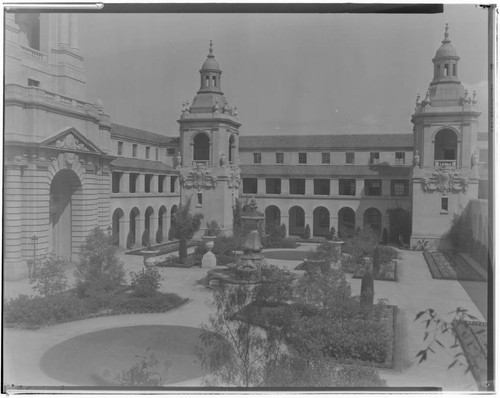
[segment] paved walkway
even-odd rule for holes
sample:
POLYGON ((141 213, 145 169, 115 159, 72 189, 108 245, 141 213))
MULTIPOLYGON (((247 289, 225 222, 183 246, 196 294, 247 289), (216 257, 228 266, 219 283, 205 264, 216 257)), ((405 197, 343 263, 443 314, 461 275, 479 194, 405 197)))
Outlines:
MULTIPOLYGON (((452 391, 465 391, 478 390, 471 374, 464 375, 464 368, 457 367, 447 370, 448 365, 452 362, 455 351, 439 351, 419 366, 414 355, 425 346, 422 340, 424 332, 424 324, 413 321, 417 312, 431 307, 443 316, 460 306, 468 309, 472 315, 484 320, 482 315, 459 282, 444 280, 436 280, 432 278, 421 252, 400 251, 401 258, 398 263, 399 282, 375 281, 375 299, 384 298, 390 303, 399 306, 397 327, 396 368, 389 370, 380 370, 381 377, 385 378, 390 387, 436 387, 452 391)), ((207 303, 211 297, 211 291, 196 284, 207 272, 199 268, 184 269, 172 268, 160 268, 163 279, 162 291, 174 292, 184 297, 188 297, 190 301, 176 310, 163 314, 151 314, 123 315, 90 319, 56 325, 33 331, 9 329, 4 330, 4 380, 5 384, 49 386, 59 386, 64 384, 45 375, 39 367, 40 358, 52 346, 80 334, 115 327, 138 325, 177 325, 197 327, 208 319, 209 309, 207 303)), ((20 293, 33 294, 27 280, 13 283, 6 282, 4 294, 8 297, 16 296, 20 293)), ((122 254, 128 272, 142 268, 142 258, 138 256, 126 256, 122 254)), ((349 277, 354 295, 359 294, 360 288, 360 280, 349 277)), ((301 262, 270 260, 274 264, 291 268, 301 262)), ((178 386, 201 386, 201 380, 197 379, 178 384, 178 386)), ((439 339, 446 346, 453 344, 451 337, 439 339)), ((300 246, 298 250, 307 250, 314 246, 300 246)))

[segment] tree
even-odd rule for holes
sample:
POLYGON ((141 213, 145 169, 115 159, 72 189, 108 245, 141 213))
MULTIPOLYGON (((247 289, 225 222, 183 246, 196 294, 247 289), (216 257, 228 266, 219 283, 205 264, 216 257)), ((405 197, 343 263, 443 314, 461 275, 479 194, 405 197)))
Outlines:
POLYGON ((179 262, 183 264, 187 256, 187 241, 192 238, 199 229, 201 225, 201 221, 204 216, 200 213, 191 214, 190 211, 191 198, 189 198, 185 204, 180 204, 178 210, 173 217, 171 225, 171 228, 173 235, 178 237, 179 241, 179 262))
POLYGON ((95 227, 87 237, 81 248, 80 261, 75 270, 75 276, 78 290, 80 295, 87 295, 92 291, 102 291, 107 292, 115 290, 121 284, 125 282, 125 272, 122 263, 116 255, 117 248, 112 243, 111 238, 105 235, 99 227, 95 227))
POLYGON ((57 294, 63 292, 67 287, 67 279, 66 274, 63 268, 65 262, 61 259, 56 257, 54 253, 50 253, 44 263, 40 271, 40 273, 36 281, 36 285, 32 287, 42 296, 47 296, 57 294))
POLYGON ((209 386, 252 387, 263 386, 264 369, 278 359, 282 343, 271 330, 265 330, 251 324, 252 316, 251 311, 242 311, 254 298, 253 290, 246 285, 231 285, 223 284, 214 291, 212 307, 216 310, 210 317, 208 323, 202 325, 201 339, 204 346, 196 348, 196 353, 203 366, 209 369, 210 373, 204 380, 204 384, 209 386))

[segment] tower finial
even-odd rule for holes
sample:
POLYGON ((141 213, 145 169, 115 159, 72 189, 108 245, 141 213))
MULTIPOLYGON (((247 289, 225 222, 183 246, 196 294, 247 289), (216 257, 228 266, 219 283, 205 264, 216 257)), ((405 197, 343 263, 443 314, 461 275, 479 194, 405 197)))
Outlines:
POLYGON ((448 43, 450 43, 449 36, 449 31, 448 33, 449 27, 448 23, 445 24, 445 29, 444 38, 442 42, 443 44, 448 43))
POLYGON ((213 42, 214 41, 210 40, 209 49, 209 55, 207 56, 212 57, 213 57, 213 42))

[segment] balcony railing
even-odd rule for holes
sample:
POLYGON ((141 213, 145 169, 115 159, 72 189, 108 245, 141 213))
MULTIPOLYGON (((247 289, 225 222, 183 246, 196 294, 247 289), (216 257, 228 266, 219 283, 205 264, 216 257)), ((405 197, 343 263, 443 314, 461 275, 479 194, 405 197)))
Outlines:
POLYGON ((27 47, 20 45, 20 48, 23 53, 31 57, 40 61, 47 62, 49 57, 45 54, 37 50, 27 47))
POLYGON ((455 160, 435 160, 435 168, 448 169, 455 169, 457 165, 457 161, 455 160))
POLYGON ((201 168, 203 169, 208 168, 209 164, 209 160, 193 160, 192 163, 192 167, 195 168, 201 168))

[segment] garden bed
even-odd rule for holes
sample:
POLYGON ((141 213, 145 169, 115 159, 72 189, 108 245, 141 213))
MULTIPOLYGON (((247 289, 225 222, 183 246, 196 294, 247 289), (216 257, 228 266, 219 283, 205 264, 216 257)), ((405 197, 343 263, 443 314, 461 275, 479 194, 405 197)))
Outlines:
MULTIPOLYGON (((235 315, 235 320, 247 321, 256 326, 264 328, 270 328, 275 327, 280 329, 289 326, 292 317, 294 313, 307 318, 319 315, 320 311, 313 306, 304 304, 294 303, 289 304, 285 303, 266 303, 265 305, 253 303, 246 307, 239 313, 235 315)), ((379 320, 370 320, 385 328, 388 339, 385 350, 385 357, 384 361, 367 361, 356 358, 337 358, 335 362, 346 364, 350 364, 379 367, 380 368, 394 368, 395 364, 395 346, 397 307, 390 305, 382 305, 382 314, 379 320)), ((365 322, 360 318, 356 318, 351 321, 359 323, 365 322)), ((291 339, 288 344, 293 344, 291 339)))
POLYGON ((468 363, 472 374, 478 386, 479 390, 486 390, 488 381, 487 370, 487 357, 488 353, 487 340, 487 324, 483 322, 460 321, 462 322, 453 322, 453 329, 457 337, 463 352, 468 363))
POLYGON ((428 251, 424 251, 423 254, 431 274, 434 279, 458 280, 469 281, 486 281, 479 273, 469 266, 461 256, 454 252, 440 251, 432 252, 428 251))
POLYGON ((45 297, 21 295, 4 303, 4 325, 11 328, 34 329, 55 324, 98 317, 125 314, 152 313, 162 313, 177 308, 189 300, 182 298, 176 294, 156 292, 152 297, 136 297, 123 288, 115 294, 102 293, 84 298, 78 298, 73 290, 45 297))
POLYGON ((186 258, 184 263, 179 263, 177 256, 173 256, 169 257, 163 261, 159 262, 153 262, 153 266, 158 267, 188 268, 195 267, 201 267, 201 256, 194 254, 188 254, 186 258))
MULTIPOLYGON (((379 271, 376 275, 374 273, 374 280, 391 281, 398 281, 397 272, 397 260, 392 261, 381 265, 379 271)), ((353 278, 357 279, 361 279, 366 271, 364 267, 359 266, 356 272, 354 272, 353 278)))
MULTIPOLYGON (((169 242, 147 247, 143 247, 125 252, 125 254, 130 255, 138 255, 142 256, 145 250, 158 251, 158 255, 162 255, 174 252, 179 250, 179 240, 175 241, 169 242)), ((198 241, 192 241, 188 242, 187 247, 193 247, 198 245, 198 241)))

